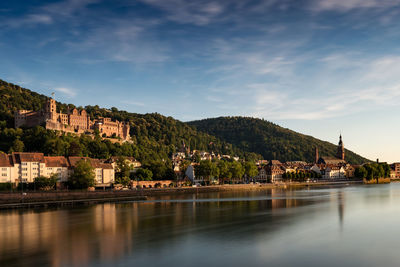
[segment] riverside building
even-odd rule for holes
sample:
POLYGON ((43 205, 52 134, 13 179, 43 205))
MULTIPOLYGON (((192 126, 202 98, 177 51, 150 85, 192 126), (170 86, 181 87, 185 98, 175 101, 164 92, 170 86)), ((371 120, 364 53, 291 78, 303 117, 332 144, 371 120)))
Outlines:
POLYGON ((95 175, 95 182, 97 187, 110 186, 115 181, 115 173, 113 165, 102 160, 83 157, 46 156, 42 153, 14 152, 11 154, 0 153, 0 183, 11 183, 16 184, 21 183, 30 183, 34 182, 34 179, 40 176, 47 177, 56 174, 59 182, 67 182, 69 177, 73 172, 77 164, 81 160, 87 160, 93 168, 95 175))

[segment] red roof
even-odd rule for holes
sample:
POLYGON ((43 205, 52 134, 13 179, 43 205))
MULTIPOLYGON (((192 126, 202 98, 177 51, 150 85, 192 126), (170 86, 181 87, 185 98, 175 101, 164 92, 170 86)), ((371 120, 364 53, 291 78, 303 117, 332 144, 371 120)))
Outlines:
POLYGON ((10 161, 11 161, 11 159, 8 155, 4 153, 0 153, 0 167, 11 167, 13 166, 10 161))
POLYGON ((51 157, 44 157, 46 165, 46 167, 67 167, 69 166, 68 162, 66 158, 62 156, 53 156, 51 157))
POLYGON ((97 159, 93 159, 86 157, 68 157, 68 162, 69 160, 70 167, 76 167, 77 163, 81 160, 88 160, 93 168, 112 169, 113 169, 112 165, 109 163, 104 163, 104 160, 97 159))
POLYGON ((37 162, 44 163, 44 154, 42 153, 37 153, 19 152, 13 152, 12 155, 15 160, 14 163, 29 162, 37 162))

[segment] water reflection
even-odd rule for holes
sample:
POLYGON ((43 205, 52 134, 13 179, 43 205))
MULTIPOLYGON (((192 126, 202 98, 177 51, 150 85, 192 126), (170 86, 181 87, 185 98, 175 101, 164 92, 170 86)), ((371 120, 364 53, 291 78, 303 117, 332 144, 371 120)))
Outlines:
MULTIPOLYGON (((213 266, 249 264, 253 266, 263 266, 269 263, 290 266, 294 262, 287 258, 279 260, 274 257, 287 249, 297 253, 307 248, 314 248, 319 243, 325 243, 327 239, 338 243, 336 232, 347 233, 344 224, 345 208, 358 212, 370 204, 372 199, 376 199, 371 206, 384 206, 399 201, 399 194, 393 194, 393 190, 398 191, 399 187, 395 185, 391 187, 364 187, 330 188, 298 190, 281 190, 277 189, 257 192, 195 194, 191 195, 165 196, 140 203, 105 204, 93 206, 67 209, 28 211, 9 211, 0 213, 0 266, 113 266, 118 265, 135 266, 174 266, 179 262, 187 266, 201 266, 205 264, 213 266), (295 243, 303 239, 301 247, 295 243)), ((317 246, 322 254, 329 252, 317 246)), ((302 266, 301 257, 296 265, 302 266)), ((352 216, 351 221, 358 223, 352 216)), ((355 226, 349 225, 351 231, 355 226)))

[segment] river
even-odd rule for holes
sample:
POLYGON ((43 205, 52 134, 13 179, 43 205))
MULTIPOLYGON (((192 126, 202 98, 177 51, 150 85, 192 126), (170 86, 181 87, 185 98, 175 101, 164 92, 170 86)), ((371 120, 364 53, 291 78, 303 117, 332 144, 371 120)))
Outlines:
POLYGON ((395 184, 321 187, 285 190, 281 189, 246 192, 228 192, 160 197, 141 202, 133 202, 64 208, 31 210, 12 210, 0 212, 0 266, 164 266, 197 266, 201 267, 222 266, 226 267, 241 266, 400 266, 399 244, 400 222, 400 184, 395 184))

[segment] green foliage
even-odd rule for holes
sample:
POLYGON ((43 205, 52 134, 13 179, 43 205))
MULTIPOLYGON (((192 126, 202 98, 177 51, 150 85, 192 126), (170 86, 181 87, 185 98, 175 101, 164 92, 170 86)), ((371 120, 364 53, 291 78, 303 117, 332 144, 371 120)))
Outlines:
POLYGON ((129 177, 125 176, 121 177, 117 177, 115 180, 117 184, 120 184, 124 186, 130 185, 128 184, 132 181, 131 180, 129 177))
POLYGON ((232 161, 230 165, 230 171, 232 175, 232 179, 233 178, 241 179, 243 176, 245 172, 245 170, 241 163, 236 161, 232 161))
POLYGON ((35 178, 34 180, 35 188, 39 189, 40 190, 51 190, 55 188, 56 183, 58 179, 58 175, 56 174, 54 174, 49 177, 40 176, 35 178))
POLYGON ((244 167, 246 176, 251 177, 253 177, 257 175, 258 173, 258 169, 256 165, 252 162, 245 162, 244 167))
POLYGON ((232 173, 230 171, 230 163, 224 160, 222 160, 217 163, 217 166, 219 170, 219 177, 220 179, 229 180, 232 178, 232 173))
POLYGON ((369 163, 371 164, 366 164, 355 169, 355 176, 360 179, 364 179, 364 178, 368 180, 382 178, 389 178, 390 176, 390 166, 386 163, 369 163))
POLYGON ((8 182, 6 183, 0 183, 0 191, 11 191, 13 187, 13 184, 8 182))
POLYGON ((359 178, 360 179, 366 178, 368 174, 367 170, 362 166, 361 166, 355 169, 355 177, 359 178))
MULTIPOLYGON (((286 129, 267 121, 259 119, 246 117, 221 117, 217 118, 200 120, 187 123, 200 131, 203 131, 220 139, 224 142, 229 143, 245 152, 252 152, 260 154, 267 160, 277 159, 283 162, 290 161, 301 160, 311 162, 315 161, 315 147, 318 147, 320 155, 327 156, 335 156, 337 149, 336 145, 305 135, 286 129)), ((370 161, 350 151, 346 150, 346 160, 353 164, 359 164, 370 161)), ((245 160, 254 160, 247 156, 245 160)))
POLYGON ((195 166, 195 172, 196 176, 202 177, 206 180, 209 181, 214 177, 218 177, 219 175, 219 170, 215 162, 214 162, 207 160, 203 160, 205 161, 201 161, 200 164, 195 166))
POLYGON ((72 189, 85 189, 89 187, 91 187, 95 185, 95 177, 94 168, 93 168, 88 160, 82 159, 77 164, 69 178, 69 183, 72 189))
POLYGON ((151 170, 143 168, 139 168, 134 174, 133 172, 133 177, 135 180, 142 181, 151 181, 153 176, 153 174, 151 170))
POLYGON ((117 160, 116 163, 116 167, 115 174, 116 180, 122 180, 122 178, 129 177, 132 169, 128 162, 126 161, 126 157, 124 157, 120 156, 117 160))

